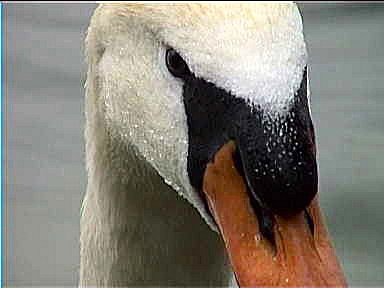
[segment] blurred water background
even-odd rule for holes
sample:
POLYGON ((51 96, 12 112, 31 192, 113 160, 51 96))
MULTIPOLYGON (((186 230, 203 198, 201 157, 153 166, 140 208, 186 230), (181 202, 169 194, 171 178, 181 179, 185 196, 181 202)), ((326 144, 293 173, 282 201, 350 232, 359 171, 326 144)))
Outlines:
MULTIPOLYGON (((9 285, 37 286, 76 285, 78 280, 79 246, 79 211, 86 184, 83 135, 84 115, 83 103, 85 71, 83 56, 83 42, 87 25, 95 5, 90 3, 76 4, 37 4, 7 3, 4 10, 5 48, 5 122, 6 133, 4 161, 6 165, 4 207, 5 226, 4 277, 9 285)), ((310 73, 312 112, 316 127, 319 155, 321 203, 339 256, 351 286, 384 286, 384 112, 384 4, 342 3, 299 4, 302 11, 310 59, 310 73)))

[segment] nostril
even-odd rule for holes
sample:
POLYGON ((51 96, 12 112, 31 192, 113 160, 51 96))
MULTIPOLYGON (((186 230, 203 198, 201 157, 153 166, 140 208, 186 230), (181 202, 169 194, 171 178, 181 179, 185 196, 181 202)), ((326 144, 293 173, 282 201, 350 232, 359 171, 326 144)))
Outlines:
POLYGON ((257 217, 258 222, 260 231, 262 236, 266 238, 269 242, 274 252, 276 255, 277 247, 274 233, 274 229, 275 223, 276 221, 274 216, 267 208, 263 207, 254 199, 249 191, 249 189, 246 190, 248 190, 248 194, 250 197, 250 202, 253 209, 257 217))
POLYGON ((245 174, 244 176, 243 166, 241 158, 240 152, 237 146, 236 147, 236 148, 232 156, 233 156, 233 159, 235 167, 239 174, 244 178, 245 174))
POLYGON ((310 230, 312 234, 313 237, 314 235, 314 223, 312 218, 307 209, 304 210, 304 215, 310 230))
MULTIPOLYGON (((268 211, 266 207, 262 207, 261 203, 258 202, 252 195, 249 185, 247 185, 247 190, 252 208, 256 215, 258 220, 261 235, 267 239, 271 245, 274 251, 276 252, 276 245, 274 233, 274 228, 275 220, 273 214, 268 211)), ((239 149, 237 147, 233 154, 233 158, 235 167, 240 175, 244 180, 245 184, 247 182, 243 168, 243 165, 239 149)))

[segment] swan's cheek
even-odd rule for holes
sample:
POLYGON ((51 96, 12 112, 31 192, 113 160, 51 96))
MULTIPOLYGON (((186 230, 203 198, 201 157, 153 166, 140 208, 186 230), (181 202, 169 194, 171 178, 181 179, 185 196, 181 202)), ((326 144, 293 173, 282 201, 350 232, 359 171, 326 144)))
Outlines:
POLYGON ((135 146, 136 150, 153 166, 165 182, 196 207, 202 216, 213 229, 214 227, 213 221, 206 212, 200 196, 191 186, 187 170, 188 146, 188 130, 185 109, 183 101, 183 83, 171 76, 169 72, 163 66, 161 49, 152 43, 142 44, 142 49, 131 51, 131 47, 127 45, 122 48, 123 43, 116 44, 119 49, 107 51, 99 63, 99 74, 104 76, 100 79, 101 92, 100 107, 110 131, 124 143, 135 146), (132 58, 128 55, 137 55, 132 58), (130 70, 129 67, 136 67, 130 70))

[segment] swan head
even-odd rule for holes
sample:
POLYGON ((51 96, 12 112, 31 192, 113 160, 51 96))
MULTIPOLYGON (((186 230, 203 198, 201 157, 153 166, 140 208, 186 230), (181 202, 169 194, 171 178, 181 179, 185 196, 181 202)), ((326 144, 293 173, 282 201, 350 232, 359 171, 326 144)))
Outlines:
POLYGON ((191 203, 213 229, 217 228, 201 194, 206 166, 225 143, 232 140, 236 145, 235 157, 237 165, 246 182, 254 205, 261 211, 259 223, 266 237, 273 238, 267 214, 285 215, 303 211, 313 199, 317 191, 317 173, 313 129, 308 100, 307 71, 307 53, 303 33, 301 16, 296 5, 291 3, 203 4, 100 4, 93 15, 86 40, 88 64, 88 101, 96 104, 111 134, 121 139, 128 145, 133 145, 141 156, 156 169, 163 179, 191 203))
MULTIPOLYGON (((177 52, 186 63, 191 74, 197 79, 201 79, 208 85, 212 85, 243 101, 250 107, 261 107, 265 112, 262 117, 274 119, 285 116, 302 81, 307 58, 300 13, 294 4, 256 4, 176 4, 171 7, 167 4, 105 4, 98 7, 92 19, 87 38, 87 54, 94 79, 87 79, 93 82, 99 102, 105 112, 105 119, 116 135, 133 145, 170 185, 196 207, 204 219, 214 228, 213 221, 204 206, 196 185, 201 185, 201 175, 190 175, 193 171, 188 171, 188 155, 193 136, 187 134, 192 127, 188 127, 188 121, 201 121, 195 125, 209 125, 202 119, 188 119, 187 110, 201 109, 197 107, 186 107, 184 93, 185 79, 172 75, 167 66, 166 55, 170 48, 177 52)), ((198 143, 207 146, 207 153, 202 158, 210 157, 220 143, 198 143)), ((206 113, 213 112, 207 107, 206 113)), ((197 161, 204 161, 196 156, 197 161)), ((203 166, 196 168, 201 170, 203 166)))

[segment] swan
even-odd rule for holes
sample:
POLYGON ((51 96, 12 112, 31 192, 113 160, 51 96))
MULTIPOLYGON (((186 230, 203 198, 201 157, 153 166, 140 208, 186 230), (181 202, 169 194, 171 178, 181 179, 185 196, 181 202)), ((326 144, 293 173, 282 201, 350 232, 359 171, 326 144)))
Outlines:
POLYGON ((87 75, 85 103, 85 143, 88 183, 81 210, 80 229, 80 286, 139 286, 144 285, 171 286, 275 285, 345 285, 345 281, 333 250, 325 236, 325 227, 317 211, 317 173, 314 136, 309 104, 307 55, 300 12, 294 3, 193 3, 163 4, 137 3, 108 3, 98 5, 91 19, 86 38, 87 75), (237 220, 245 213, 253 227, 243 231, 244 221, 237 220), (236 201, 240 193, 246 201, 236 201), (220 185, 224 187, 222 192, 216 190, 220 185), (245 234, 253 236, 245 241, 245 234), (224 177, 221 172, 233 175, 224 177))

